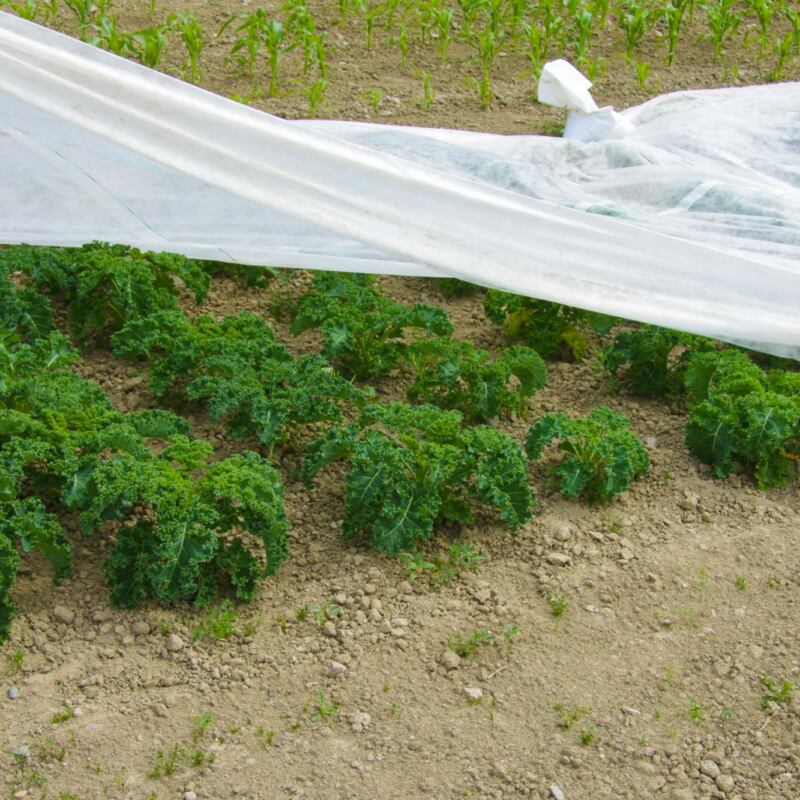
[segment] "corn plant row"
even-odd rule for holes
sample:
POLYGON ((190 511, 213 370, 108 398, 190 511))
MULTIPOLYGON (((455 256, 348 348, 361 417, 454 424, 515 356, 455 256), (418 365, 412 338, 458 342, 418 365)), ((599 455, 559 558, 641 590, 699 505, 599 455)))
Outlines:
MULTIPOLYGON (((718 62, 734 73, 739 67, 727 55, 739 47, 752 48, 758 61, 765 63, 765 79, 775 81, 789 78, 800 63, 800 10, 792 0, 545 0, 536 4, 513 0, 338 0, 333 10, 315 4, 316 17, 306 0, 287 0, 276 14, 262 7, 234 14, 216 31, 206 31, 193 13, 184 10, 170 14, 164 22, 139 30, 122 30, 113 13, 112 0, 6 0, 1 3, 26 18, 57 25, 65 12, 75 19, 82 39, 125 57, 135 58, 153 68, 161 66, 170 42, 177 38, 185 50, 181 74, 190 81, 202 81, 201 55, 210 44, 226 42, 229 47, 227 61, 235 71, 257 82, 263 73, 268 77, 267 92, 271 97, 293 90, 285 78, 285 60, 293 51, 302 54, 301 78, 294 83, 308 98, 311 114, 319 108, 329 87, 329 32, 320 20, 323 16, 330 28, 332 11, 337 25, 362 28, 366 50, 396 48, 404 65, 410 54, 427 62, 430 54, 443 65, 454 59, 465 69, 483 107, 490 105, 495 96, 493 77, 500 54, 523 56, 528 65, 527 74, 534 82, 547 59, 567 56, 594 81, 604 73, 609 43, 630 62, 643 89, 650 76, 651 63, 640 56, 662 44, 664 64, 671 65, 679 55, 681 41, 692 36, 710 44, 718 62)), ((431 68, 422 69, 423 109, 431 106, 435 96, 431 68)), ((380 105, 383 92, 374 88, 369 99, 374 110, 380 105)), ((249 103, 263 93, 257 87, 246 97, 235 97, 249 103)), ((155 17, 155 3, 147 0, 151 18, 155 17)))

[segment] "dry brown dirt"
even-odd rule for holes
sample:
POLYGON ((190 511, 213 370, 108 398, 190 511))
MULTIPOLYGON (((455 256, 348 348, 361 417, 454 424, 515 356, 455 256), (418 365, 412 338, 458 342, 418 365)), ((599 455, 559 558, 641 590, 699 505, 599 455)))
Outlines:
MULTIPOLYGON (((477 570, 439 588, 409 578, 396 560, 341 540, 342 477, 328 472, 311 492, 301 487, 292 462, 282 463, 291 528, 291 556, 253 604, 239 609, 233 637, 192 639, 206 615, 187 606, 120 611, 109 606, 101 568, 109 540, 75 538, 75 577, 54 588, 36 556, 26 556, 13 597, 20 608, 11 639, 0 651, 0 768, 7 796, 56 800, 208 798, 343 800, 434 798, 490 798, 796 800, 800 795, 800 702, 761 704, 767 693, 764 677, 800 684, 800 648, 797 637, 800 590, 800 502, 796 484, 764 495, 739 473, 719 482, 689 455, 683 443, 684 411, 611 393, 589 359, 581 364, 552 363, 548 386, 531 401, 528 419, 502 422, 500 426, 520 440, 537 413, 553 409, 582 413, 601 403, 626 413, 650 450, 652 470, 627 493, 603 509, 565 500, 548 489, 541 469, 531 470, 539 507, 534 519, 514 535, 485 518, 461 533, 487 558, 477 570), (448 639, 487 628, 497 637, 457 665, 442 663, 448 639), (342 609, 327 628, 304 608, 331 603, 342 609), (551 614, 548 596, 563 596, 569 604, 561 618, 551 614), (30 757, 16 759, 10 751, 25 747, 30 757)), ((500 85, 505 101, 486 113, 463 93, 457 60, 449 76, 439 72, 440 102, 424 114, 414 104, 414 73, 362 51, 353 32, 332 30, 339 45, 328 116, 365 118, 361 94, 371 75, 402 101, 385 121, 518 132, 560 117, 527 104, 531 86, 514 80, 516 65, 500 85)), ((481 295, 445 301, 432 281, 382 278, 384 290, 400 299, 444 304, 460 335, 493 350, 503 342, 481 311, 481 295)), ((314 348, 313 338, 293 339, 268 310, 275 294, 302 285, 308 275, 299 273, 262 291, 218 278, 202 310, 217 316, 245 309, 266 315, 295 352, 314 348)), ((87 355, 84 372, 102 385, 122 410, 148 407, 152 402, 141 374, 99 351, 87 355)), ((719 70, 700 46, 694 55, 661 75, 661 90, 719 84, 719 70)), ((622 105, 644 99, 630 73, 610 66, 599 96, 622 105)), ((213 48, 206 74, 209 88, 228 94, 241 90, 213 48)), ((207 419, 195 417, 195 433, 212 438, 222 453, 235 446, 207 419)), ((231 3, 184 3, 219 24, 232 9, 231 3)), ((287 116, 301 115, 296 97, 258 104, 287 116)), ((119 3, 126 25, 142 24, 145 3, 119 3)), ((378 387, 382 397, 401 397, 404 378, 399 375, 378 387)), ((430 551, 450 544, 444 535, 430 551)))

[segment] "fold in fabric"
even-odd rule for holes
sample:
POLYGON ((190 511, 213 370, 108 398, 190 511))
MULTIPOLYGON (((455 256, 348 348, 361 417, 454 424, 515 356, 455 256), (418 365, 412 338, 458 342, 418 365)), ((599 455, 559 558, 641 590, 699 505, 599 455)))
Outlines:
POLYGON ((517 293, 741 343, 761 350, 800 359, 800 83, 669 94, 622 113, 636 129, 625 138, 593 142, 327 121, 287 121, 244 106, 8 14, 0 13, 0 242, 69 246, 99 240, 183 253, 191 257, 260 265, 459 278, 517 293))

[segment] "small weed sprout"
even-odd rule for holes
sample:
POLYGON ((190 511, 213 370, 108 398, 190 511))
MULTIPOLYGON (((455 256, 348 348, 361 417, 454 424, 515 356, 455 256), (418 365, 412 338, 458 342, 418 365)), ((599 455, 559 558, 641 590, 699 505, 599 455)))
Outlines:
POLYGON ((766 710, 770 708, 773 704, 781 704, 788 705, 792 703, 794 696, 794 686, 792 682, 788 680, 784 680, 780 685, 776 680, 768 676, 762 676, 761 683, 767 688, 767 693, 762 697, 761 704, 762 708, 766 710))
POLYGON ((694 700, 690 699, 687 713, 690 720, 695 723, 698 724, 706 721, 707 717, 705 709, 698 703, 694 700))
POLYGON ((63 709, 54 714, 51 719, 52 724, 60 724, 71 720, 75 715, 75 711, 74 706, 64 705, 63 709))
POLYGON ((267 730, 264 725, 259 725, 256 730, 255 735, 260 744, 264 749, 268 749, 269 747, 273 746, 275 734, 274 730, 267 730))
POLYGON ((520 632, 519 626, 509 623, 505 623, 503 627, 503 633, 506 655, 510 655, 513 650, 514 642, 520 632))
POLYGON ((161 749, 157 750, 154 756, 151 768, 147 775, 148 778, 155 779, 172 776, 175 772, 183 752, 177 743, 167 752, 161 749))
POLYGON ((238 613, 230 600, 226 600, 217 608, 208 609, 205 619, 192 631, 192 640, 197 641, 205 637, 211 638, 217 641, 228 639, 236 632, 236 622, 238 618, 238 613))
POLYGON ((582 746, 589 746, 595 743, 596 737, 596 726, 590 723, 579 732, 579 741, 582 746))
POLYGON ((479 647, 493 642, 495 638, 490 629, 486 627, 475 632, 468 636, 464 634, 459 634, 446 642, 446 647, 454 652, 461 658, 468 658, 472 656, 479 647))
POLYGON ((571 710, 567 710, 566 705, 559 703, 554 706, 554 710, 562 716, 559 726, 565 730, 570 730, 576 723, 590 712, 590 708, 579 706, 575 707, 571 710))
POLYGON ((211 713, 207 711, 200 714, 192 719, 192 742, 196 744, 203 738, 213 722, 213 717, 211 713))
POLYGON ((8 667, 10 674, 14 675, 19 673, 22 671, 24 663, 24 655, 23 651, 19 649, 14 649, 8 656, 8 667))
POLYGON ((330 702, 326 701, 323 691, 321 689, 316 693, 314 705, 315 710, 311 717, 312 721, 319 722, 331 719, 337 715, 341 705, 340 701, 332 698, 330 702))
POLYGON ((742 592, 746 591, 747 585, 747 581, 745 576, 741 575, 736 577, 736 585, 738 590, 742 592))
POLYGON ((553 615, 557 618, 562 617, 567 609, 568 605, 568 600, 564 595, 548 594, 547 599, 547 603, 553 615))

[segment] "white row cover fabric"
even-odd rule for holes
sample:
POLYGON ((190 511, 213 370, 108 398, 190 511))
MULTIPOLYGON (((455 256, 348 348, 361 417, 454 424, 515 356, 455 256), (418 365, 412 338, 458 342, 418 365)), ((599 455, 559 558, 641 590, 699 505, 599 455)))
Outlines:
POLYGON ((622 113, 636 129, 624 138, 589 142, 533 136, 511 136, 342 122, 282 120, 218 96, 21 19, 0 12, 0 242, 73 246, 96 239, 182 253, 192 257, 250 264, 458 278, 522 294, 743 343, 768 352, 800 357, 800 83, 670 94, 622 113))

